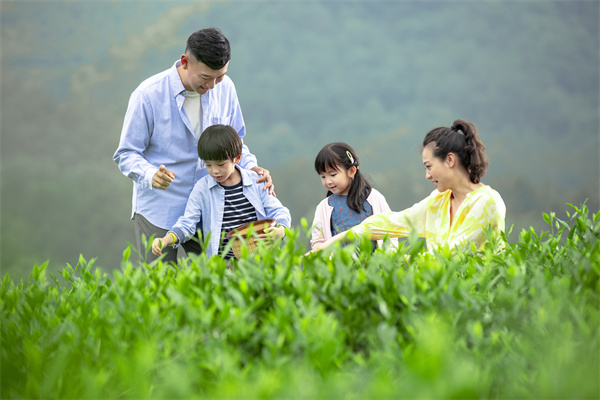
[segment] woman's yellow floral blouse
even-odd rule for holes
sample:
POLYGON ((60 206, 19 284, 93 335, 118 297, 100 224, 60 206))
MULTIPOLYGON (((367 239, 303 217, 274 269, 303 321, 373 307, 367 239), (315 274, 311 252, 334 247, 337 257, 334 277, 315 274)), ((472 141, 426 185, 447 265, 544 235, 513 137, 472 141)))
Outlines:
POLYGON ((491 224, 493 231, 504 231, 506 208, 501 196, 491 187, 485 185, 480 188, 469 193, 455 214, 454 221, 450 222, 451 191, 439 192, 435 190, 424 200, 403 211, 382 213, 371 216, 350 230, 356 234, 366 236, 373 240, 380 240, 388 234, 392 237, 407 237, 414 228, 420 237, 425 237, 429 250, 447 244, 450 248, 466 243, 474 243, 478 249, 485 243, 484 232, 487 226, 491 224))

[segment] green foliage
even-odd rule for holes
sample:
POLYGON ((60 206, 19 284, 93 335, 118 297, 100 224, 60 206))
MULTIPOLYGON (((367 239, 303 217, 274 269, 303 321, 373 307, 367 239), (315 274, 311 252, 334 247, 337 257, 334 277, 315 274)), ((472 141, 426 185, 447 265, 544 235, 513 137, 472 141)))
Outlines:
POLYGON ((17 283, 5 274, 0 287, 1 398, 455 398, 599 398, 598 384, 600 344, 600 212, 590 216, 585 203, 564 221, 552 214, 543 216, 551 231, 522 230, 516 244, 506 244, 506 238, 492 240, 480 252, 455 252, 445 248, 429 254, 415 237, 402 243, 398 252, 370 251, 368 240, 304 257, 306 221, 272 248, 262 245, 253 253, 244 252, 243 258, 229 263, 217 256, 208 259, 194 255, 178 264, 131 262, 131 248, 124 250, 121 267, 110 277, 81 256, 77 265, 60 270, 61 279, 47 273, 47 264, 35 265, 29 277, 17 283))

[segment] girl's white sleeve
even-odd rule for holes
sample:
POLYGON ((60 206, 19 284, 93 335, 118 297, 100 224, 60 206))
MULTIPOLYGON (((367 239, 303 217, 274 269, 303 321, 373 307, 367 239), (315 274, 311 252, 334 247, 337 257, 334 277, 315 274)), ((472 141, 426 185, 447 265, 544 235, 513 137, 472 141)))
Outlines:
POLYGON ((325 221, 327 213, 326 210, 327 204, 322 201, 320 202, 315 211, 312 227, 312 234, 310 243, 312 248, 314 248, 316 244, 325 242, 328 239, 326 234, 324 224, 328 222, 325 221))

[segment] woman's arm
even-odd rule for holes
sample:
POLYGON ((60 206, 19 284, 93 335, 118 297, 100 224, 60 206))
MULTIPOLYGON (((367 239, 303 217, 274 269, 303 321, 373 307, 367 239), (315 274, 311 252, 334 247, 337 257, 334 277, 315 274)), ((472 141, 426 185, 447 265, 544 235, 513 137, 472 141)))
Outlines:
POLYGON ((322 242, 317 243, 313 246, 312 251, 307 253, 307 255, 313 252, 320 251, 328 247, 337 242, 344 243, 351 241, 351 239, 355 237, 355 235, 350 235, 351 231, 352 230, 348 230, 340 233, 334 236, 329 239, 322 242))
POLYGON ((321 243, 318 243, 313 246, 313 252, 322 250, 337 242, 346 243, 351 241, 358 237, 366 237, 372 240, 378 240, 383 238, 387 235, 397 237, 400 230, 395 228, 397 221, 402 221, 402 216, 398 216, 404 212, 389 212, 373 215, 366 219, 360 224, 344 232, 340 233, 321 243))
POLYGON ((420 236, 424 236, 426 213, 430 198, 436 195, 437 191, 434 191, 431 195, 407 209, 399 212, 395 212, 391 211, 373 215, 364 220, 361 224, 355 226, 349 230, 334 236, 330 239, 313 247, 313 251, 319 251, 337 242, 345 243, 354 240, 357 236, 366 237, 371 240, 382 240, 387 234, 391 237, 405 237, 409 235, 412 230, 416 230, 420 236))

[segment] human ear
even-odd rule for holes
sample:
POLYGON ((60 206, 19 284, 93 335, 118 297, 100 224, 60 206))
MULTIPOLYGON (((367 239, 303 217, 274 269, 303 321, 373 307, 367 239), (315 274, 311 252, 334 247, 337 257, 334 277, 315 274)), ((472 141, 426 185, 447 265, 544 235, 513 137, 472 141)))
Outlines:
POLYGON ((348 176, 351 178, 353 178, 357 171, 357 170, 356 166, 353 166, 348 169, 348 176))
POLYGON ((233 161, 235 164, 239 164, 239 163, 241 160, 241 155, 233 159, 233 161))
POLYGON ((446 162, 449 168, 450 167, 454 167, 456 160, 454 153, 448 153, 448 155, 446 157, 446 162))
POLYGON ((184 68, 182 69, 187 69, 188 65, 188 58, 186 54, 183 54, 181 57, 181 66, 184 68))

